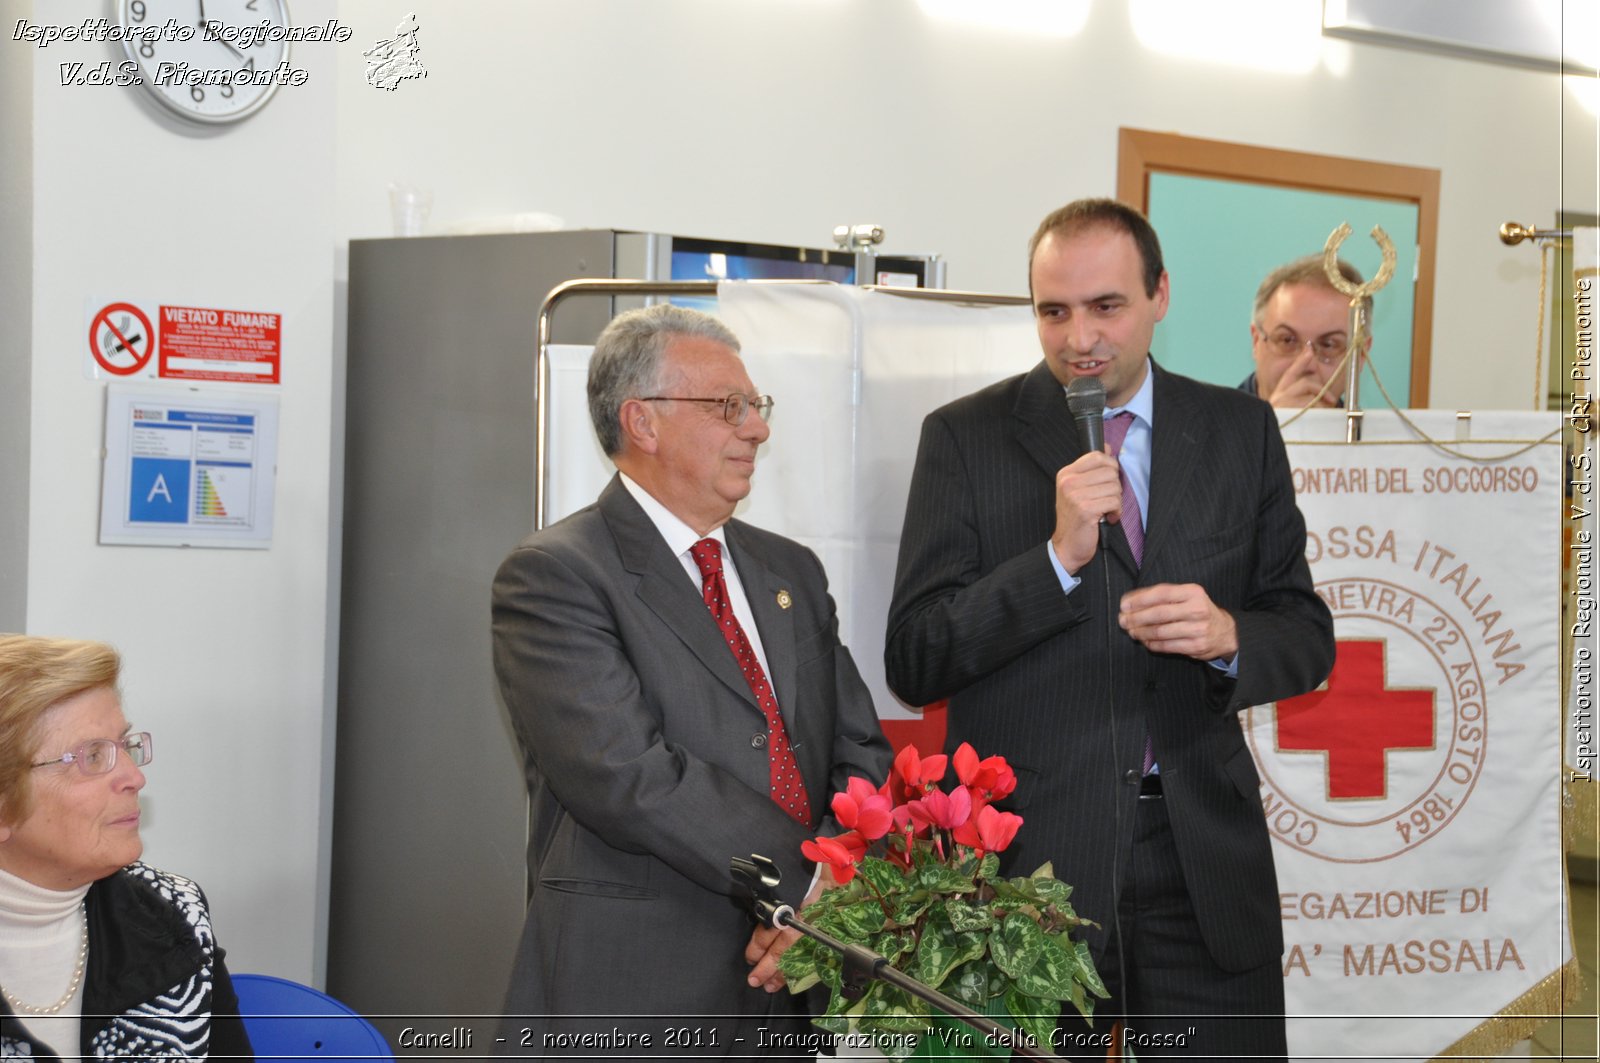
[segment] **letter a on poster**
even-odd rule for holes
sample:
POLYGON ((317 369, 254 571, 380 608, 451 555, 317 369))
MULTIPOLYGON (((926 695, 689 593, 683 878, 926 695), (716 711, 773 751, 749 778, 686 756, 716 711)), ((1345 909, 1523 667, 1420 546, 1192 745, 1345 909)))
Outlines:
POLYGON ((264 548, 271 544, 277 439, 278 405, 276 396, 112 385, 107 390, 106 439, 99 542, 106 544, 264 548))

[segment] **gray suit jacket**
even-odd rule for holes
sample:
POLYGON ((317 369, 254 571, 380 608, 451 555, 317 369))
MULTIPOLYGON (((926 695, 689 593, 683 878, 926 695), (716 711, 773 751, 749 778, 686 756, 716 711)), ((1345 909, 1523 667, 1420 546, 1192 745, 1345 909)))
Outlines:
MULTIPOLYGON (((1267 962, 1282 952, 1275 874, 1256 773, 1236 717, 1238 709, 1313 690, 1332 669, 1333 641, 1330 612, 1313 591, 1304 553, 1305 536, 1275 415, 1260 399, 1156 370, 1149 512, 1143 566, 1137 569, 1119 528, 1109 527, 1110 546, 1080 572, 1081 585, 1064 596, 1045 551, 1054 526, 1054 475, 1083 453, 1060 388, 1043 361, 1030 373, 1006 380, 935 411, 924 423, 902 539, 886 643, 887 682, 912 705, 950 699, 948 746, 970 741, 980 755, 1004 754, 1019 773, 1013 807, 1026 821, 1006 858, 1009 873, 1028 873, 1047 860, 1075 890, 1078 913, 1111 927, 1113 861, 1128 854, 1145 733, 1153 739, 1184 877, 1210 954, 1225 968, 1241 971, 1267 962), (1240 646, 1236 681, 1201 661, 1147 652, 1116 626, 1117 603, 1129 589, 1158 583, 1198 583, 1237 621, 1240 646)), ((1097 955, 1106 943, 1105 929, 1088 935, 1097 955)))
POLYGON ((526 539, 503 563, 492 588, 495 672, 523 749, 533 810, 528 852, 532 897, 506 1005, 514 1040, 532 1054, 596 1053, 596 1047, 545 1038, 617 1029, 656 1036, 636 1053, 754 1054, 756 1029, 799 1010, 786 991, 773 996, 747 986, 743 951, 754 925, 731 898, 730 857, 760 853, 779 863, 786 899, 798 904, 812 877, 798 846, 820 826, 831 796, 853 774, 881 782, 891 759, 870 698, 847 649, 839 642, 834 605, 818 558, 802 545, 734 520, 724 530, 770 664, 771 682, 812 804, 811 829, 799 825, 769 798, 765 720, 697 588, 643 511, 615 477, 597 503, 526 539), (665 1028, 704 1027, 698 1042, 666 1044, 665 1028), (607 1019, 532 1019, 577 1014, 607 1019), (628 1021, 615 1016, 671 1016, 628 1021))

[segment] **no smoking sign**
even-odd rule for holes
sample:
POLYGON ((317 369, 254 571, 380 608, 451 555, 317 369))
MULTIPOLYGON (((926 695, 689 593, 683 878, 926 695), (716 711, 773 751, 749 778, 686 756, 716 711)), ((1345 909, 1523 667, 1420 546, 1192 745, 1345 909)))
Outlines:
POLYGON ((202 381, 275 385, 281 382, 283 315, 275 311, 202 306, 136 296, 134 301, 91 298, 84 302, 88 349, 82 363, 85 376, 92 380, 129 380, 202 381))
POLYGON ((149 317, 136 305, 118 301, 105 306, 92 316, 88 332, 89 352, 92 358, 91 375, 109 374, 116 377, 131 377, 149 367, 156 343, 156 334, 149 317))

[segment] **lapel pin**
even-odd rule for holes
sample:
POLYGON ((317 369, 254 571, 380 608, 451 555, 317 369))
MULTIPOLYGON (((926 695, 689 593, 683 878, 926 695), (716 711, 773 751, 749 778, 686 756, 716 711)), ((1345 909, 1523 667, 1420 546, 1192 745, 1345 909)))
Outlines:
POLYGON ((792 598, 788 590, 784 589, 778 592, 776 596, 776 600, 779 607, 786 610, 790 608, 792 604, 792 598))

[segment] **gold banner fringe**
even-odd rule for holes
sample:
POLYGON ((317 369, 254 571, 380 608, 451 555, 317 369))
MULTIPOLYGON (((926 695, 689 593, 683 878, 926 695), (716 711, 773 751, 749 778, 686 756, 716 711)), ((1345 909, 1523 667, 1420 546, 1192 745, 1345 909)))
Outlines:
MULTIPOLYGON (((1582 989, 1582 976, 1579 960, 1575 957, 1507 1005, 1497 1014, 1479 1025, 1434 1059, 1434 1063, 1460 1063, 1468 1061, 1496 1059, 1517 1043, 1530 1037, 1554 1015, 1563 1014, 1577 999, 1582 989)), ((1596 839, 1596 823, 1600 818, 1600 782, 1568 779, 1564 783, 1563 836, 1566 850, 1572 850, 1574 839, 1596 839)), ((1543 303, 1544 268, 1546 263, 1541 261, 1541 307, 1543 303)), ((1570 910, 1570 888, 1563 884, 1567 901, 1564 911, 1570 910)), ((1580 275, 1596 271, 1584 270, 1574 272, 1580 275)), ((1567 929, 1570 942, 1571 928, 1569 919, 1567 929)), ((1543 317, 1541 313, 1540 330, 1542 334, 1543 317)))
POLYGON ((1565 848, 1569 853, 1576 848, 1581 841, 1592 843, 1600 839, 1600 781, 1570 779, 1563 784, 1567 799, 1564 818, 1564 838, 1565 848))
POLYGON ((1466 1063, 1496 1059, 1517 1043, 1532 1036, 1536 1030, 1576 1001, 1581 989, 1581 972, 1578 960, 1573 958, 1463 1037, 1434 1059, 1433 1063, 1466 1063))

